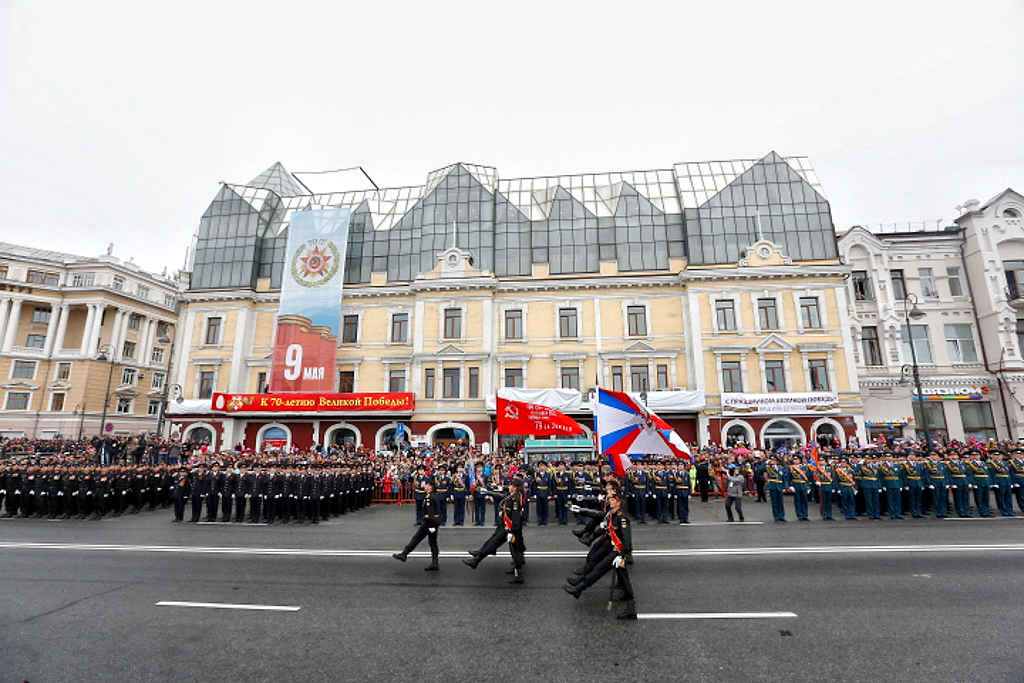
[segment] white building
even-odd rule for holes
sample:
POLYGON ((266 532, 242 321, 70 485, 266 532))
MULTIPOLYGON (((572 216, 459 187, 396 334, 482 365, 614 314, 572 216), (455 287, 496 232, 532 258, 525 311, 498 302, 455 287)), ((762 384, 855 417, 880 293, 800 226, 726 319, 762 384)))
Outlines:
POLYGON ((840 252, 853 271, 849 284, 852 304, 851 331, 856 342, 855 357, 864 398, 865 422, 870 436, 914 437, 923 426, 921 417, 926 417, 929 431, 940 439, 991 438, 1016 438, 1024 436, 1024 406, 1015 395, 1024 382, 1024 367, 1020 342, 1024 335, 1024 313, 1018 322, 1018 311, 1024 307, 1018 282, 1024 275, 1024 231, 1020 218, 1024 213, 1024 202, 1018 193, 1008 190, 984 205, 969 201, 954 225, 915 226, 904 229, 870 230, 856 225, 839 238, 840 252), (916 354, 926 415, 916 407, 911 343, 916 354), (910 320, 914 305, 924 316, 910 320))

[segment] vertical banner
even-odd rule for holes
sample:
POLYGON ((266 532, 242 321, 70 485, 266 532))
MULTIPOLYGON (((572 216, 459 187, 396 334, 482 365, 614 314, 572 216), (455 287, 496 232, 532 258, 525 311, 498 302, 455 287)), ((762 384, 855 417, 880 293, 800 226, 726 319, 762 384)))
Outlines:
POLYGON ((289 228, 273 357, 270 385, 272 393, 297 392, 334 392, 335 371, 344 275, 344 265, 351 212, 349 208, 294 212, 289 228))

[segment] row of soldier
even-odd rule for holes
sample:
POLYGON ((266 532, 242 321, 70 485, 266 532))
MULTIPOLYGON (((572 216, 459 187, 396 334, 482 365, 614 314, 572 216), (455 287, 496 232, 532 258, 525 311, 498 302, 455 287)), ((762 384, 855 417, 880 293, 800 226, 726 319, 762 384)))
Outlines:
POLYGON ((191 505, 191 523, 200 522, 205 505, 205 521, 264 523, 310 522, 316 525, 322 519, 343 515, 371 504, 374 490, 374 476, 368 465, 302 463, 270 467, 265 463, 237 463, 234 467, 224 468, 217 462, 197 464, 195 468, 181 467, 174 479, 172 497, 174 501, 175 523, 184 521, 186 503, 191 505))
POLYGON ((853 520, 861 513, 872 519, 881 519, 884 510, 891 519, 902 519, 905 510, 914 518, 921 518, 931 508, 937 518, 946 518, 952 512, 962 518, 973 516, 972 507, 982 517, 993 517, 992 500, 1000 516, 1013 516, 1014 499, 1019 511, 1024 511, 1024 450, 1004 451, 971 449, 963 452, 952 451, 945 453, 933 451, 924 457, 914 452, 868 452, 861 458, 821 456, 817 462, 796 455, 789 458, 777 457, 765 465, 764 471, 775 521, 786 521, 782 499, 783 493, 792 492, 794 509, 799 521, 808 520, 808 501, 820 501, 822 518, 833 519, 832 506, 837 503, 846 519, 853 520))
POLYGON ((121 466, 101 467, 92 465, 31 465, 7 464, 0 473, 0 497, 5 517, 64 519, 100 519, 108 514, 119 516, 126 512, 136 513, 145 508, 152 510, 170 505, 174 478, 173 470, 166 466, 147 467, 121 466))

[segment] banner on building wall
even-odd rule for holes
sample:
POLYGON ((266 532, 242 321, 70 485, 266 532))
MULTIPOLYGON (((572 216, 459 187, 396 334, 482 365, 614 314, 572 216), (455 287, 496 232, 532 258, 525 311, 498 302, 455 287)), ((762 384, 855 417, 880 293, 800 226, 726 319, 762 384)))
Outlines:
POLYGON ((833 392, 812 392, 808 393, 770 393, 762 394, 722 393, 722 416, 741 416, 811 414, 832 414, 840 412, 840 408, 838 394, 833 392))
POLYGON ((286 251, 270 381, 270 388, 275 393, 298 392, 330 392, 334 390, 336 360, 344 275, 344 264, 351 213, 348 208, 295 212, 291 217, 286 251))
POLYGON ((376 412, 389 412, 412 413, 415 408, 415 394, 404 392, 392 393, 296 393, 274 394, 230 394, 214 393, 211 400, 211 408, 214 412, 237 413, 295 412, 347 413, 376 412))

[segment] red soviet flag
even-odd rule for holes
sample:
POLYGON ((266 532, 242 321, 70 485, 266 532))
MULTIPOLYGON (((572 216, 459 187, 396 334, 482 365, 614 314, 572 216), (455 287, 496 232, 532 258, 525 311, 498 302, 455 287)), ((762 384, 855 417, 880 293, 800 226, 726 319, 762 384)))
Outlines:
POLYGON ((510 400, 497 396, 497 422, 498 432, 507 435, 524 435, 551 436, 585 434, 583 428, 571 418, 555 409, 542 405, 510 400))

